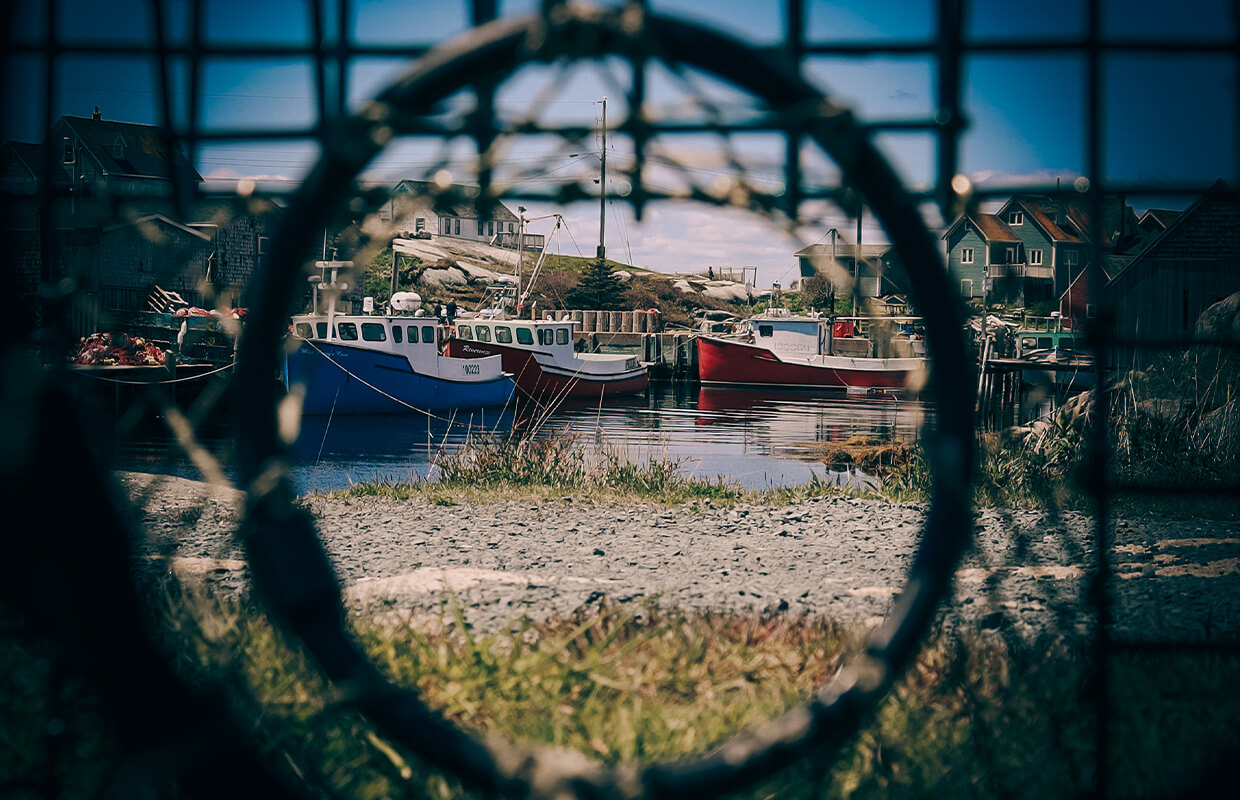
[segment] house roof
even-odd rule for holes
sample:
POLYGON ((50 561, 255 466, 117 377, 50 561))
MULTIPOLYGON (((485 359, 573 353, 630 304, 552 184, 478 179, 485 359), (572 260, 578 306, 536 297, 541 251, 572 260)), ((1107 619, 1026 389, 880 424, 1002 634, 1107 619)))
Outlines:
POLYGON ((1083 209, 1075 207, 1067 202, 1044 196, 1024 195, 1015 195, 1003 207, 999 213, 1004 214, 1014 205, 1019 205, 1053 242, 1083 243, 1085 239, 1076 232, 1086 228, 1083 224, 1087 218, 1083 209), (1075 231, 1073 226, 1080 226, 1075 231))
POLYGON ((37 167, 42 149, 40 144, 14 141, 4 143, 4 148, 33 175, 37 175, 37 167))
POLYGON ((949 238, 961 225, 972 224, 982 238, 989 242, 1004 241, 1020 241, 1009 225, 1002 220, 997 214, 980 213, 969 215, 963 215, 944 233, 942 238, 949 238))
POLYGON ((155 224, 163 224, 208 242, 212 237, 199 230, 177 222, 162 214, 150 214, 135 219, 104 227, 102 231, 107 232, 130 227, 143 227, 155 224))
POLYGON ((1164 209, 1156 209, 1150 208, 1140 218, 1138 224, 1144 226, 1148 220, 1157 224, 1161 229, 1165 229, 1175 222, 1184 213, 1183 211, 1164 209))
MULTIPOLYGON (((795 257, 831 257, 833 244, 815 243, 794 252, 795 257)), ((861 243, 861 259, 878 259, 892 249, 892 245, 888 243, 877 243, 871 244, 861 243)), ((853 258, 856 254, 856 245, 842 240, 835 245, 835 255, 840 258, 853 258)))
MULTIPOLYGON (((64 116, 60 119, 70 128, 107 174, 168 179, 172 173, 172 155, 164 149, 163 131, 157 126, 87 117, 64 116), (114 146, 119 141, 124 145, 119 156, 114 146)), ((191 167, 189 171, 192 180, 201 181, 201 176, 191 167)))
POLYGON ((1162 249, 1176 238, 1206 206, 1217 201, 1230 200, 1231 206, 1225 210, 1222 221, 1216 230, 1207 235, 1198 235, 1191 238, 1198 257, 1219 260, 1234 259, 1240 250, 1240 203, 1230 187, 1221 178, 1210 187, 1187 209, 1178 213, 1175 219, 1163 230, 1151 239, 1148 244, 1110 277, 1107 286, 1113 285, 1131 271, 1135 265, 1145 260, 1158 257, 1162 249))
POLYGON ((1106 247, 1118 246, 1127 249, 1139 241, 1135 214, 1120 195, 1106 195, 1102 201, 1102 225, 1094 225, 1091 200, 1084 196, 1057 197, 1030 195, 1015 195, 1000 209, 1000 214, 1006 213, 1015 203, 1024 209, 1035 223, 1056 243, 1088 243, 1095 234, 1100 234, 1100 242, 1106 247))
MULTIPOLYGON (((416 180, 402 180, 391 190, 393 195, 402 192, 417 196, 434 198, 436 212, 448 216, 473 219, 479 218, 476 205, 480 190, 477 186, 454 184, 446 191, 433 182, 416 180)), ((520 219, 498 199, 491 215, 497 221, 516 222, 520 219)))

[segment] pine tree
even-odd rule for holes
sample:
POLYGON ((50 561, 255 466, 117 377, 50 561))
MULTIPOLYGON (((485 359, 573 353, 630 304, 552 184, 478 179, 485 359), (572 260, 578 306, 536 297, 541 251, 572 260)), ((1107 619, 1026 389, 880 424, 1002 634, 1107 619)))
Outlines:
POLYGON ((592 261, 583 271, 578 285, 566 294, 565 302, 571 308, 591 310, 619 310, 625 308, 624 292, 625 288, 623 283, 614 273, 605 260, 600 258, 592 261))

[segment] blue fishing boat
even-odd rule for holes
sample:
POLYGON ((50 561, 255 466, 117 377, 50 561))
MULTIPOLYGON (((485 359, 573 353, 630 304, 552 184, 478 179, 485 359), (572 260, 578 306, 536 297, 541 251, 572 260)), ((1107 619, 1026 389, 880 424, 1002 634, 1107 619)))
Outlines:
POLYGON ((506 405, 516 388, 511 375, 502 371, 502 358, 498 355, 486 358, 457 358, 444 355, 446 329, 432 318, 404 313, 401 308, 420 308, 420 298, 404 292, 405 297, 394 298, 392 313, 386 315, 319 313, 294 316, 288 351, 284 363, 284 384, 291 391, 303 391, 303 414, 374 414, 427 412, 506 405))

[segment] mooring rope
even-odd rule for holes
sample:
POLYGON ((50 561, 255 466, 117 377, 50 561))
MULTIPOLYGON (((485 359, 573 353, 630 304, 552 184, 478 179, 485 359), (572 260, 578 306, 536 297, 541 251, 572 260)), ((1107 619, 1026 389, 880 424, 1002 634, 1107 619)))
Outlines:
MULTIPOLYGON (((163 380, 140 381, 115 378, 95 374, 86 371, 74 370, 75 374, 86 376, 100 381, 119 384, 144 386, 151 385, 167 385, 203 379, 236 366, 232 362, 203 374, 163 380)), ((165 365, 132 365, 136 366, 153 366, 161 367, 165 365)))
POLYGON ((420 413, 431 419, 447 423, 451 425, 456 424, 453 418, 443 417, 425 409, 419 408, 382 390, 353 373, 332 358, 310 340, 302 340, 330 363, 355 380, 386 398, 415 412, 420 413))

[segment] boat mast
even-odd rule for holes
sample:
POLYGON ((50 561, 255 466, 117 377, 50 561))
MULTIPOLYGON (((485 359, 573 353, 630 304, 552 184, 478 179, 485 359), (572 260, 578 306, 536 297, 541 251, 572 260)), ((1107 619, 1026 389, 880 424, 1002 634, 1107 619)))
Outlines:
POLYGON ((606 199, 606 111, 607 99, 605 95, 602 99, 601 138, 602 147, 601 156, 600 197, 600 216, 599 243, 597 249, 597 257, 601 265, 605 263, 605 221, 606 199))

